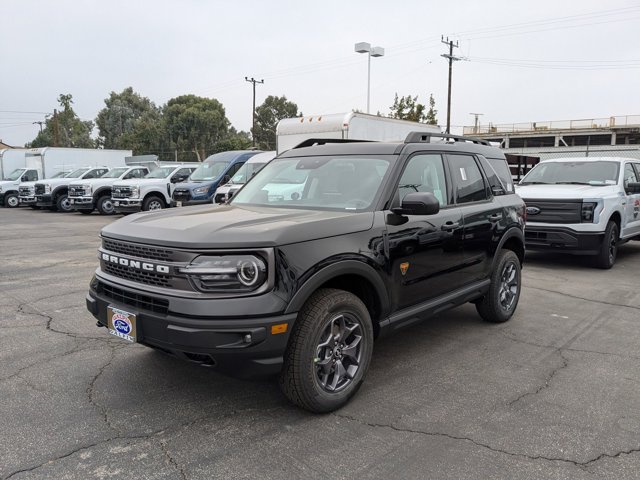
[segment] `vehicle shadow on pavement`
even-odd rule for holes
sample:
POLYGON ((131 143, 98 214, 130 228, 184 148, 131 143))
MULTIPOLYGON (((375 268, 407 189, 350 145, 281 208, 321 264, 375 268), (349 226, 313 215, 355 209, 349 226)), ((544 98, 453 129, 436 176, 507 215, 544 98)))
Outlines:
MULTIPOLYGON (((525 259, 525 268, 529 265, 541 267, 555 266, 562 267, 575 267, 589 269, 594 269, 594 261, 593 257, 584 255, 573 255, 565 253, 555 252, 533 251, 527 251, 525 259)), ((611 269, 615 270, 617 264, 618 265, 636 258, 640 258, 640 242, 635 241, 630 242, 619 246, 617 254, 616 263, 611 269)))

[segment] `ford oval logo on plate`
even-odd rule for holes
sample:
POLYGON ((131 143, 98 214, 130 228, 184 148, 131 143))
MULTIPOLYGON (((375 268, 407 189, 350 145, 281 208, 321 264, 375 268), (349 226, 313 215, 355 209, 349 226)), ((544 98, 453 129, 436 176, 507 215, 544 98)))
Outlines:
POLYGON ((536 215, 540 213, 541 212, 540 208, 531 206, 533 207, 526 207, 526 211, 528 215, 536 215))

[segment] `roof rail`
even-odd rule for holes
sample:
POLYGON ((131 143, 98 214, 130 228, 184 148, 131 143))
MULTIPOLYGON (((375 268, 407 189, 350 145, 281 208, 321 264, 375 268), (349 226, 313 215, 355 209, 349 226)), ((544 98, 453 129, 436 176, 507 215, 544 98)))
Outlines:
POLYGON ((471 142, 477 144, 491 146, 490 142, 478 138, 472 137, 455 135, 443 133, 417 132, 412 132, 407 135, 404 143, 420 143, 418 142, 431 143, 431 137, 443 138, 446 139, 451 139, 455 142, 462 141, 471 142))
POLYGON ((324 145, 330 143, 342 143, 371 142, 371 140, 346 139, 333 138, 311 138, 304 141, 292 148, 293 149, 309 147, 315 145, 324 145))

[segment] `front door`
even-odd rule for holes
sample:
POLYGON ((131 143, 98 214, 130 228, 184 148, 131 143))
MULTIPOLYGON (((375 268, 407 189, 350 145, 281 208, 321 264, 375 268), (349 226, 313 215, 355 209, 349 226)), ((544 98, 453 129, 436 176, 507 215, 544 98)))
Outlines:
POLYGON ((433 215, 412 215, 402 216, 387 212, 387 238, 388 258, 392 285, 391 292, 396 308, 402 309, 423 301, 449 292, 464 282, 460 270, 463 260, 462 236, 463 232, 463 222, 461 210, 449 202, 450 191, 447 185, 442 155, 430 153, 418 153, 409 158, 397 186, 395 196, 395 204, 399 206, 402 198, 409 192, 431 192, 439 199, 441 207, 440 213, 433 215))
POLYGON ((640 164, 633 165, 632 163, 626 163, 624 167, 624 176, 623 181, 625 192, 627 195, 627 199, 625 207, 624 217, 622 224, 622 229, 620 235, 625 237, 639 235, 640 233, 640 194, 631 193, 628 188, 628 183, 638 183, 640 180, 640 164))

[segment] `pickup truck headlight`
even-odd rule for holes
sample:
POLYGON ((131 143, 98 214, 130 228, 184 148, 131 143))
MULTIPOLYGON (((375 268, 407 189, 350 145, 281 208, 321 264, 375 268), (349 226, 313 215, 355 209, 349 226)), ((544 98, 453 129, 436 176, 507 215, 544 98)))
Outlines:
POLYGON ((193 193, 198 195, 205 194, 206 194, 209 188, 210 187, 204 186, 206 187, 199 187, 194 189, 193 192, 193 193))
POLYGON ((186 274, 198 290, 205 292, 252 292, 264 284, 267 278, 267 264, 260 256, 254 255, 239 254, 237 255, 211 256, 199 256, 187 267, 179 269, 180 273, 186 274))
POLYGON ((47 194, 51 193, 51 185, 49 184, 44 184, 44 193, 47 194))
POLYGON ((131 187, 131 197, 136 198, 138 198, 140 195, 140 189, 139 185, 136 185, 131 187))
POLYGON ((581 210, 581 223, 593 223, 594 221, 595 215, 594 215, 597 204, 597 202, 583 202, 581 210))
POLYGON ((86 195, 91 195, 92 191, 92 185, 88 184, 83 184, 82 187, 86 195))

